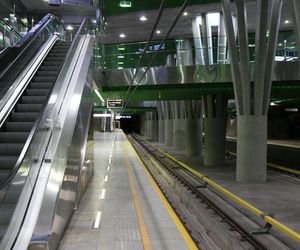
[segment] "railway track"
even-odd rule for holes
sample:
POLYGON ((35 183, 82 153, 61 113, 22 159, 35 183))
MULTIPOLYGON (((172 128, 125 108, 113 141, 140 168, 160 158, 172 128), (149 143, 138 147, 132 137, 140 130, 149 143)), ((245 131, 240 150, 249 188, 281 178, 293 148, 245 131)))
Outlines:
POLYGON ((251 232, 260 227, 257 223, 251 220, 241 212, 234 208, 221 197, 207 188, 206 183, 183 168, 176 162, 168 158, 157 150, 136 134, 127 137, 139 155, 144 162, 150 173, 156 181, 183 222, 198 246, 202 249, 289 249, 269 234, 254 234, 251 232))

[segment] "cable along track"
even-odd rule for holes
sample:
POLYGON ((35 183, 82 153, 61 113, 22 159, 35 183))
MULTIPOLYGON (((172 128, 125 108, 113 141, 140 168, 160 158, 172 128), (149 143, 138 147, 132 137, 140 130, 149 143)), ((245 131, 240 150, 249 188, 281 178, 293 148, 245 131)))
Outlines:
POLYGON ((183 168, 176 162, 168 158, 144 140, 139 136, 135 134, 127 137, 145 164, 148 170, 157 183, 179 217, 191 235, 198 247, 202 249, 289 249, 270 234, 254 234, 250 233, 261 227, 260 225, 250 219, 227 202, 215 193, 206 188, 206 184, 197 177, 193 175, 183 168))

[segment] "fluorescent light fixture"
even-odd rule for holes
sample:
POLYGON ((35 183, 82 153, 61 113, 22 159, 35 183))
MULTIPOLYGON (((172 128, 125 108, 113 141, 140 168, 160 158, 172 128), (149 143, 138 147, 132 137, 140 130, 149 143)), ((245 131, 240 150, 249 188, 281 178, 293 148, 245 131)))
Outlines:
POLYGON ((123 59, 125 57, 123 55, 119 55, 118 58, 119 59, 123 59))
POLYGON ((132 7, 132 2, 130 1, 121 0, 119 4, 120 7, 124 8, 128 8, 132 7))
POLYGON ((126 35, 123 33, 122 33, 118 36, 121 38, 126 38, 126 35))
POLYGON ((125 51, 125 48, 123 47, 119 47, 118 50, 121 51, 125 51))
POLYGON ((109 171, 110 171, 111 167, 109 165, 106 170, 109 171))
POLYGON ((102 117, 111 117, 111 114, 93 114, 93 117, 97 118, 102 117))
POLYGON ((188 16, 188 12, 184 12, 183 15, 184 16, 188 16))
POLYGON ((97 89, 94 90, 97 96, 99 97, 102 102, 105 102, 104 98, 103 98, 97 89))
POLYGON ((162 31, 158 30, 157 29, 156 34, 161 34, 161 32, 162 31))
POLYGON ((124 69, 124 67, 118 67, 119 70, 124 69))
POLYGON ((96 24, 96 19, 92 19, 92 23, 96 24))
POLYGON ((102 215, 101 211, 97 211, 96 214, 96 216, 95 221, 93 225, 93 229, 99 229, 101 220, 101 215, 102 215))
POLYGON ((123 65, 125 63, 121 61, 118 62, 119 65, 123 65))
POLYGON ((105 199, 106 189, 102 189, 100 194, 99 199, 101 200, 105 199))
POLYGON ((290 24, 292 22, 290 20, 286 19, 284 22, 284 24, 290 24))
POLYGON ((72 31, 74 28, 70 25, 69 24, 66 28, 66 30, 72 31))
POLYGON ((148 20, 146 16, 142 16, 138 19, 143 22, 144 22, 148 20))
POLYGON ((9 21, 9 18, 4 18, 5 21, 9 21))
POLYGON ((286 108, 285 111, 288 112, 298 112, 298 108, 286 108))

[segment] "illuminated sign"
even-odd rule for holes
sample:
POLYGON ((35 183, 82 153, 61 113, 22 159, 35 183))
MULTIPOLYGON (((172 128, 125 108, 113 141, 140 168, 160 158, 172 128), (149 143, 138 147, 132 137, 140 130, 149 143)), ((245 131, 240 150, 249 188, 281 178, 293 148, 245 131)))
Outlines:
POLYGON ((107 108, 122 108, 123 106, 123 101, 121 100, 107 100, 107 108))
POLYGON ((48 0, 48 4, 52 6, 60 6, 61 4, 61 0, 48 0))

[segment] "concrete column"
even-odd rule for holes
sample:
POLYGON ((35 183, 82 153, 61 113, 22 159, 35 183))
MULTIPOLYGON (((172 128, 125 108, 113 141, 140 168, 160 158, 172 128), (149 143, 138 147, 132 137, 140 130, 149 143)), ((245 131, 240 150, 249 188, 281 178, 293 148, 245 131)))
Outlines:
POLYGON ((255 35, 255 65, 253 70, 250 74, 248 29, 247 24, 247 8, 245 0, 235 0, 238 29, 239 49, 236 45, 232 15, 232 4, 230 0, 222 0, 223 13, 224 13, 227 37, 231 61, 231 68, 238 116, 237 167, 236 180, 242 182, 266 182, 266 165, 267 153, 266 149, 267 127, 267 118, 272 82, 272 76, 274 69, 274 61, 281 16, 282 4, 282 0, 262 1, 257 1, 257 12, 255 35), (253 74, 254 82, 249 76, 253 74), (268 21, 270 16, 270 22, 268 21))
POLYGON ((146 136, 149 140, 151 138, 152 134, 152 126, 151 121, 152 120, 148 119, 146 121, 146 136))
POLYGON ((170 147, 174 145, 173 136, 173 119, 165 119, 165 142, 166 146, 170 147))
POLYGON ((165 120, 161 119, 158 120, 158 125, 159 137, 158 139, 159 143, 164 143, 165 141, 165 120))
POLYGON ((177 151, 184 150, 186 145, 185 146, 186 138, 186 119, 180 119, 176 118, 175 120, 174 118, 174 124, 173 128, 174 134, 174 149, 177 151))
POLYGON ((189 157, 197 157, 202 156, 202 119, 192 119, 188 118, 186 122, 186 155, 189 157))
POLYGON ((244 115, 238 117, 238 130, 237 153, 238 156, 237 161, 237 172, 236 177, 238 182, 265 182, 267 178, 267 162, 266 158, 267 150, 267 116, 260 116, 256 117, 244 115))
POLYGON ((208 166, 210 166, 221 165, 225 163, 225 148, 226 126, 226 121, 225 117, 208 117, 204 119, 204 164, 208 166))
POLYGON ((151 121, 150 119, 151 129, 151 135, 150 139, 154 141, 158 141, 158 132, 159 134, 158 127, 158 120, 156 119, 152 119, 151 121))

